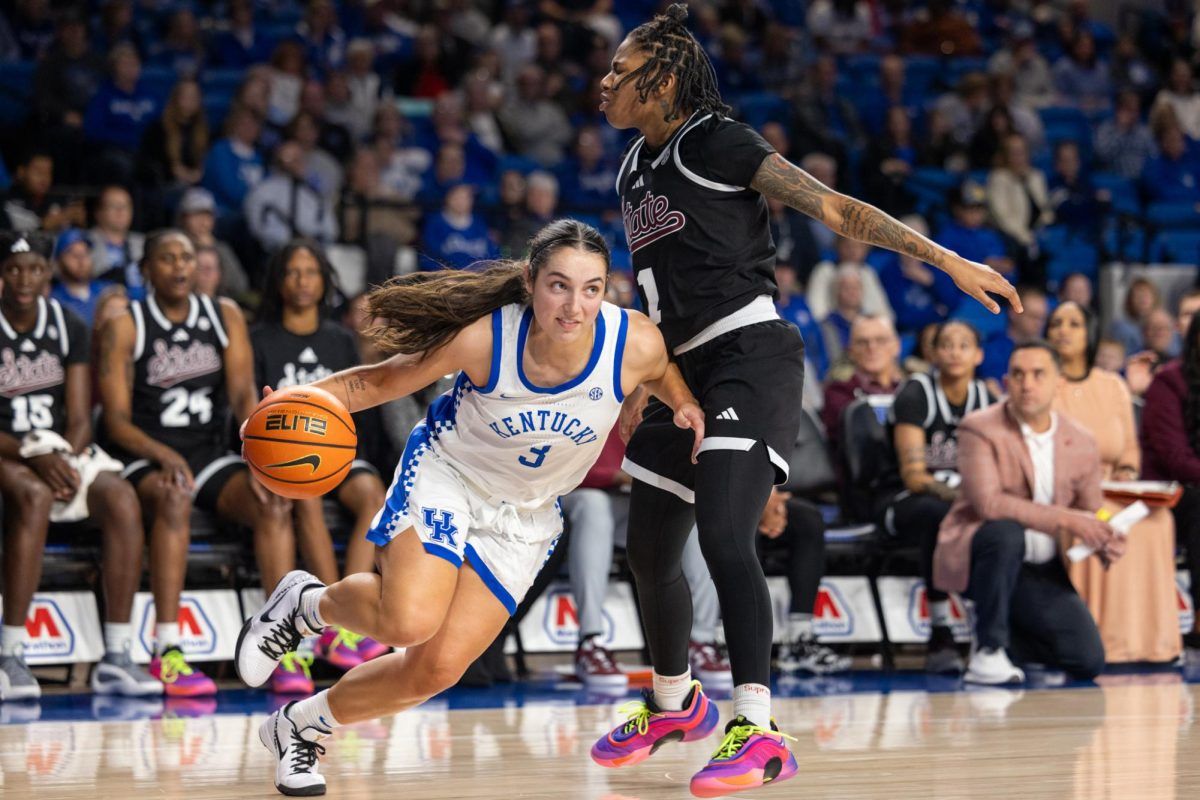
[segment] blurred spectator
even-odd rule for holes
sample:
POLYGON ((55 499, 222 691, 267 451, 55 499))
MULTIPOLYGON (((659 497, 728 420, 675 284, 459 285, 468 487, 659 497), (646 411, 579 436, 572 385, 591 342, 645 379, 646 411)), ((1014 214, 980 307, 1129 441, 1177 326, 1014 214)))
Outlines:
POLYGON ((720 56, 713 60, 718 83, 722 91, 735 95, 760 91, 762 87, 758 72, 758 60, 755 54, 748 51, 747 34, 735 26, 727 25, 722 28, 720 39, 721 43, 720 56))
POLYGON ((268 253, 272 253, 297 236, 309 237, 326 246, 337 239, 337 223, 330 203, 305 181, 303 146, 288 140, 276 151, 273 169, 270 175, 252 188, 245 199, 244 210, 247 224, 254 237, 268 253))
MULTIPOLYGON (((883 251, 881 255, 882 260, 878 270, 879 278, 895 315, 897 327, 904 332, 919 330, 932 323, 939 323, 945 319, 950 304, 958 304, 957 289, 944 274, 914 257, 883 251)), ((928 225, 922 217, 914 215, 902 218, 902 222, 923 235, 929 235, 928 225)))
POLYGON ((449 189, 466 182, 466 161, 463 147, 455 143, 444 143, 437 152, 433 170, 425 174, 423 187, 419 193, 417 199, 422 208, 432 211, 440 208, 449 189))
POLYGON ((516 94, 508 99, 498 112, 498 120, 517 154, 532 159, 545 166, 552 167, 561 161, 573 134, 568 118, 561 108, 545 98, 545 73, 537 66, 531 65, 519 71, 516 94))
POLYGON ((1200 92, 1196 91, 1191 65, 1186 60, 1178 59, 1172 63, 1165 87, 1158 93, 1151 111, 1152 116, 1160 106, 1168 105, 1172 108, 1183 131, 1191 140, 1200 139, 1200 92))
POLYGON ((1112 54, 1112 72, 1114 89, 1119 93, 1127 90, 1136 92, 1140 97, 1147 97, 1158 84, 1158 77, 1153 67, 1145 61, 1137 49, 1136 39, 1131 35, 1127 34, 1119 37, 1112 54))
POLYGON ((488 222, 490 228, 498 237, 507 242, 506 232, 524 217, 526 205, 526 178, 519 170, 509 169, 500 174, 498 182, 497 200, 490 210, 488 222))
POLYGON ((1176 317, 1176 329, 1181 341, 1181 347, 1192 318, 1200 309, 1200 288, 1193 287, 1185 292, 1179 301, 1176 317))
MULTIPOLYGON (((826 187, 836 190, 838 186, 838 163, 832 156, 821 152, 809 152, 800 162, 801 168, 826 187)), ((820 258, 832 258, 838 237, 835 232, 818 220, 805 216, 804 221, 808 226, 810 235, 815 244, 820 258)))
POLYGON ((421 28, 416 38, 415 47, 412 59, 401 65, 396 71, 393 86, 397 95, 433 99, 450 90, 453 78, 441 48, 437 31, 434 27, 428 26, 421 28))
MULTIPOLYGON (((967 259, 987 264, 1005 276, 1014 274, 1014 265, 1000 236, 995 230, 986 226, 988 194, 984 188, 973 181, 966 181, 952 194, 951 201, 952 220, 943 225, 935 238, 938 243, 967 259)), ((1002 369, 1008 368, 1006 361, 1002 369)))
POLYGON ((1156 139, 1160 153, 1146 163, 1141 177, 1144 192, 1149 202, 1183 202, 1200 203, 1200 158, 1192 150, 1181 126, 1168 115, 1157 128, 1156 139))
POLYGON ((836 463, 840 463, 842 412, 859 395, 893 395, 904 376, 898 362, 900 343, 891 321, 883 316, 864 316, 856 320, 851 332, 849 354, 854 373, 845 380, 832 380, 827 386, 821 416, 836 463))
MULTIPOLYGON (((1174 575, 1175 530, 1168 510, 1159 508, 1130 531, 1124 557, 1114 566, 1093 558, 1069 564, 1068 575, 1099 625, 1107 663, 1135 662, 1170 662, 1180 655, 1179 622, 1174 575)), ((1095 439, 1105 480, 1127 481, 1139 478, 1141 459, 1130 391, 1120 376, 1094 367, 1100 329, 1092 312, 1070 301, 1059 306, 1049 318, 1046 337, 1062 359, 1062 374, 1067 380, 1058 385, 1053 409, 1082 425, 1095 439)), ((1128 504, 1105 501, 1104 508, 1114 516, 1128 504)))
POLYGON ((299 102, 305 74, 305 51, 303 45, 295 40, 286 40, 279 43, 273 51, 267 76, 269 88, 265 121, 274 126, 281 127, 287 124, 295 115, 299 108, 299 102))
POLYGON ((789 99, 798 85, 802 82, 804 73, 804 56, 798 31, 776 22, 770 22, 767 27, 763 37, 760 73, 764 89, 789 99))
POLYGON ((342 66, 345 60, 346 37, 338 22, 336 5, 330 0, 309 0, 304 18, 297 24, 296 33, 297 38, 304 47, 307 64, 322 74, 342 66))
POLYGON ((195 258, 196 262, 194 282, 194 288, 197 293, 216 298, 220 293, 220 288, 223 281, 219 254, 213 247, 201 246, 196 248, 195 258))
POLYGON ((219 256, 222 279, 220 294, 237 298, 244 296, 250 290, 250 283, 241 262, 229 244, 216 238, 214 234, 216 222, 216 203, 210 191, 199 187, 193 187, 185 192, 180 201, 177 211, 177 225, 192 241, 197 250, 202 247, 214 249, 219 256))
POLYGON ((131 231, 134 214, 133 201, 128 191, 120 186, 111 185, 102 189, 98 197, 95 212, 95 225, 89 233, 92 250, 93 274, 100 278, 125 286, 131 299, 141 299, 145 292, 144 280, 140 266, 145 238, 141 233, 131 231))
POLYGON ((200 85, 193 79, 184 79, 175 84, 161 116, 149 124, 144 133, 139 151, 138 177, 141 182, 150 187, 157 188, 175 185, 195 185, 203 176, 203 164, 210 145, 208 123, 203 109, 200 85))
POLYGON ((380 106, 376 114, 374 132, 373 149, 380 168, 380 181, 383 187, 400 200, 411 201, 415 198, 422 185, 422 176, 432 165, 433 158, 429 151, 422 148, 404 144, 406 121, 394 105, 386 104, 380 106))
POLYGON ((1144 320, 1141 331, 1145 349, 1155 354, 1159 363, 1164 363, 1170 359, 1178 356, 1180 348, 1180 342, 1176 332, 1175 320, 1167 310, 1161 307, 1152 310, 1144 320))
POLYGON ((1111 336, 1121 342, 1128 353, 1132 354, 1145 349, 1142 328, 1152 311, 1162 308, 1163 304, 1160 290, 1154 282, 1144 277, 1137 277, 1132 280, 1127 288, 1123 304, 1124 316, 1115 318, 1111 323, 1109 331, 1111 336))
POLYGON ((988 62, 989 74, 1012 76, 1015 101, 1035 108, 1042 108, 1053 104, 1055 100, 1054 87, 1050 67, 1045 58, 1038 52, 1032 24, 1023 21, 1014 28, 1006 46, 995 53, 988 62))
POLYGON ((984 338, 984 359, 977 372, 983 378, 989 381, 994 393, 1001 394, 998 380, 1007 373, 1009 360, 1015 346, 1034 341, 1041 337, 1049 311, 1048 299, 1040 288, 1025 285, 1017 288, 1025 311, 1018 315, 1011 308, 1007 310, 1007 328, 984 338))
MULTIPOLYGON (((1194 317, 1186 332, 1182 358, 1166 365, 1156 374, 1146 394, 1141 420, 1140 443, 1143 451, 1142 478, 1149 480, 1174 480, 1184 484, 1183 498, 1172 510, 1190 577, 1190 592, 1194 608, 1200 608, 1200 479, 1200 412, 1200 317, 1194 317)), ((1184 633, 1183 642, 1187 648, 1200 648, 1200 615, 1196 615, 1192 630, 1184 633)))
POLYGON ((597 129, 589 127, 577 131, 573 155, 564 161, 558 172, 564 209, 576 213, 599 214, 612 210, 612 192, 616 179, 616 166, 611 159, 606 158, 600 133, 597 129))
POLYGON ((1144 164, 1156 153, 1155 141, 1149 129, 1140 119, 1140 103, 1137 93, 1132 91, 1122 91, 1117 98, 1113 118, 1101 123, 1094 133, 1094 153, 1097 170, 1105 172, 1110 172, 1131 180, 1139 180, 1144 164))
POLYGON ((445 145, 450 145, 459 150, 464 161, 463 179, 475 184, 481 185, 492 180, 496 171, 497 154, 483 145, 467 126, 462 97, 456 93, 445 93, 435 101, 431 119, 417 127, 416 144, 435 154, 445 145))
POLYGON ((179 7, 171 12, 166 24, 165 35, 150 48, 147 60, 148 65, 168 69, 183 77, 196 77, 205 64, 206 53, 199 25, 193 10, 188 7, 179 7))
POLYGON ((52 126, 65 125, 74 128, 82 128, 85 113, 91 98, 97 90, 104 76, 105 62, 103 54, 89 47, 86 24, 77 12, 66 12, 60 18, 55 42, 44 59, 38 64, 34 76, 34 89, 32 97, 37 118, 44 124, 52 126))
POLYGON ((987 112, 979 128, 972 137, 969 149, 970 165, 973 170, 992 170, 1002 158, 1005 139, 1010 136, 1017 133, 1011 113, 1005 106, 993 106, 987 112))
POLYGON ((255 147, 260 131, 260 120, 250 108, 235 105, 229 112, 225 122, 226 136, 215 143, 205 159, 202 185, 212 193, 222 214, 240 212, 245 196, 263 179, 264 167, 262 159, 255 147))
POLYGON ((39 61, 50 48, 54 37, 54 27, 50 0, 17 0, 12 18, 12 31, 19 49, 19 56, 22 61, 39 61))
POLYGON ((981 54, 982 41, 969 20, 953 7, 953 0, 929 0, 926 6, 926 13, 905 27, 901 35, 901 47, 907 53, 936 56, 969 56, 981 54))
POLYGON ((423 255, 421 269, 430 270, 445 268, 462 269, 475 262, 497 258, 499 251, 482 217, 474 212, 474 188, 467 184, 460 183, 449 186, 441 211, 427 215, 422 231, 423 255))
POLYGON ((336 159, 339 165, 349 159, 354 146, 354 141, 348 129, 329 118, 327 104, 325 87, 319 80, 310 79, 305 81, 302 87, 299 105, 299 113, 310 115, 317 128, 317 145, 336 159))
POLYGON ((1027 104, 1014 95, 1014 83, 1011 76, 1003 74, 989 76, 989 89, 992 106, 1005 108, 1011 117, 1013 129, 1025 137, 1031 152, 1040 152, 1045 144, 1045 131, 1040 117, 1035 107, 1027 104))
POLYGON ((120 290, 111 282, 94 278, 90 244, 86 233, 79 229, 71 228, 62 232, 56 239, 54 251, 55 274, 50 294, 66 308, 75 312, 91 327, 95 320, 96 307, 106 292, 120 290))
POLYGON ((807 29, 821 51, 839 55, 855 54, 866 50, 872 37, 872 23, 870 5, 862 0, 816 0, 809 6, 806 17, 807 29))
POLYGON ((1020 256, 1020 266, 1027 278, 1034 278, 1031 269, 1039 257, 1037 234, 1048 225, 1054 222, 1054 213, 1049 199, 1045 175, 1031 164, 1027 144, 1021 134, 1013 133, 1003 139, 1001 153, 996 166, 989 174, 987 184, 988 206, 994 223, 1006 237, 1013 241, 1020 256))
POLYGON ((1125 346, 1116 338, 1101 337, 1098 342, 1095 361, 1095 367, 1119 375, 1124 371, 1126 358, 1125 346))
POLYGON ((132 175, 134 158, 146 128, 158 113, 158 103, 152 94, 140 87, 141 62, 133 45, 123 44, 114 48, 109 55, 110 80, 102 84, 90 101, 84 116, 84 134, 89 143, 99 146, 98 161, 93 167, 94 173, 109 179, 126 180, 132 175))
POLYGON ((792 269, 798 287, 802 290, 807 283, 815 266, 821 261, 821 253, 809 223, 811 219, 774 198, 767 198, 771 235, 776 248, 776 264, 786 266, 792 269))
POLYGON ((858 318, 863 315, 864 273, 868 271, 857 264, 845 263, 838 266, 832 285, 834 296, 833 307, 821 318, 820 328, 824 349, 832 365, 836 367, 845 365, 851 327, 858 318))
POLYGON ((918 198, 906 187, 906 180, 911 174, 917 159, 916 143, 912 135, 910 117, 903 106, 893 106, 888 109, 886 129, 882 136, 874 138, 862 162, 863 168, 862 182, 864 199, 893 216, 899 216, 914 211, 918 198))
POLYGON ((357 151, 350 166, 347 183, 340 200, 339 219, 343 240, 357 244, 366 251, 368 264, 367 283, 372 286, 392 277, 397 249, 401 246, 411 244, 417 237, 418 209, 400 198, 381 182, 378 161, 374 150, 364 147, 357 151))
POLYGON ((1069 54, 1062 57, 1054 64, 1053 73, 1059 105, 1070 106, 1089 111, 1106 109, 1110 106, 1113 88, 1109 65, 1097 55, 1095 41, 1091 33, 1079 30, 1072 41, 1069 54))
MULTIPOLYGON (((377 51, 371 41, 363 38, 351 40, 347 49, 347 65, 344 76, 349 96, 337 120, 350 131, 355 140, 362 140, 370 132, 382 95, 381 77, 372 69, 377 51)), ((331 93, 334 82, 331 76, 331 93)))
POLYGON ((93 39, 93 46, 100 53, 111 53, 114 48, 123 44, 127 44, 141 51, 141 43, 134 25, 133 0, 105 0, 100 3, 99 23, 96 27, 93 39))
POLYGON ((921 99, 917 91, 907 85, 906 70, 906 63, 903 57, 893 54, 881 56, 879 66, 878 87, 863 87, 857 105, 862 122, 868 132, 874 136, 885 132, 891 110, 896 107, 902 108, 907 115, 910 123, 922 114, 921 99))
POLYGON ((490 36, 490 49, 499 54, 503 79, 508 84, 514 84, 521 69, 532 62, 535 56, 537 47, 537 35, 531 24, 532 2, 513 2, 505 4, 503 19, 492 29, 490 36))
POLYGON ((863 130, 853 103, 839 90, 837 62, 831 56, 821 55, 815 59, 810 70, 808 81, 794 106, 795 114, 792 124, 795 146, 799 152, 809 153, 816 151, 833 155, 839 164, 846 164, 850 150, 860 147, 863 141, 863 130))
POLYGON ((566 110, 574 101, 574 92, 577 84, 583 80, 581 69, 575 62, 579 57, 569 58, 564 51, 562 28, 549 21, 540 23, 536 28, 537 46, 533 63, 543 71, 545 85, 545 96, 566 110))
POLYGON ((508 256, 519 258, 524 255, 529 240, 535 232, 554 219, 558 204, 558 182, 551 173, 536 171, 529 175, 526 181, 525 203, 524 212, 510 223, 507 229, 501 231, 501 249, 508 256))
MULTIPOLYGON (((839 303, 836 284, 843 267, 849 265, 855 268, 861 287, 861 313, 871 315, 883 315, 893 317, 893 310, 877 274, 867 264, 867 258, 871 251, 870 245, 852 239, 839 237, 836 242, 835 259, 820 262, 809 277, 806 289, 806 298, 813 315, 821 320, 834 311, 839 303)), ((848 321, 845 327, 845 337, 849 334, 848 321)), ((836 357, 831 351, 831 358, 835 361, 836 357)))
POLYGON ((1060 141, 1054 149, 1054 171, 1049 182, 1049 204, 1053 211, 1055 222, 1066 227, 1082 238, 1097 238, 1099 233, 1096 223, 1101 214, 1101 202, 1109 199, 1107 192, 1101 192, 1096 189, 1089 176, 1083 173, 1079 147, 1074 141, 1060 141))
POLYGON ((213 66, 235 69, 244 68, 267 61, 271 55, 270 43, 265 34, 255 26, 253 11, 253 0, 229 0, 227 7, 228 24, 224 29, 217 32, 212 38, 210 46, 211 59, 213 66))
POLYGON ((990 105, 987 76, 979 72, 968 72, 961 77, 954 90, 938 98, 934 107, 944 118, 944 122, 950 129, 953 138, 959 145, 967 145, 982 125, 990 105))
POLYGON ((1059 302, 1073 302, 1083 308, 1092 309, 1093 297, 1093 287, 1090 278, 1085 274, 1078 272, 1073 272, 1064 277, 1059 286, 1058 297, 1059 302))
POLYGON ((927 166, 958 173, 964 172, 970 167, 964 144, 955 138, 952 125, 946 113, 935 108, 930 110, 926 118, 926 130, 918 148, 917 163, 921 166, 927 166))
POLYGON ((812 313, 797 281, 796 270, 786 262, 776 262, 775 278, 778 289, 778 297, 776 307, 781 317, 797 327, 801 334, 805 345, 805 359, 815 370, 818 378, 823 379, 829 364, 819 323, 812 313))
POLYGON ((620 41, 623 31, 621 23, 612 12, 612 0, 540 0, 537 7, 543 16, 569 26, 577 26, 604 37, 614 49, 620 41))
POLYGON ((319 193, 326 202, 331 202, 340 195, 344 179, 344 171, 338 159, 320 146, 320 129, 317 118, 307 111, 300 111, 285 130, 286 139, 298 143, 302 152, 303 174, 307 184, 319 193))
POLYGON ((464 120, 467 128, 484 148, 495 154, 502 154, 505 150, 502 130, 495 113, 502 96, 485 71, 477 70, 466 77, 463 88, 464 108, 464 120))
POLYGON ((68 221, 67 199, 53 192, 55 163, 49 154, 41 150, 30 149, 17 166, 13 182, 0 203, 0 227, 26 232, 31 232, 42 229, 52 232, 60 230, 68 221))

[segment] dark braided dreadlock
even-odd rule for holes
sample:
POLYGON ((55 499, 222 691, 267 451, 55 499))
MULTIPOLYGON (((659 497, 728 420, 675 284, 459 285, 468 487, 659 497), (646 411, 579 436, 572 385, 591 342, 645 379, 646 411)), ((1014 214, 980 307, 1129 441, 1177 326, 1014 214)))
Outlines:
POLYGON ((674 74, 678 87, 666 119, 668 123, 679 118, 682 112, 713 112, 727 116, 731 109, 721 99, 713 66, 704 49, 685 26, 689 11, 685 3, 671 4, 664 15, 656 15, 654 19, 635 28, 629 35, 630 41, 649 55, 646 62, 626 78, 637 76, 635 87, 641 102, 646 102, 649 92, 661 82, 666 75, 674 74))

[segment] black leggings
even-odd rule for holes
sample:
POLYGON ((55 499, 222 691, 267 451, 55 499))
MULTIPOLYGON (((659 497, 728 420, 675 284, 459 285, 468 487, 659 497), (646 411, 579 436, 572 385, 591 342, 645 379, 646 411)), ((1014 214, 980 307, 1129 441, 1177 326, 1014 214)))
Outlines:
POLYGON ((885 512, 891 519, 885 519, 885 529, 903 543, 919 546, 921 576, 925 584, 928 601, 933 602, 949 599, 947 593, 935 587, 932 580, 933 556, 937 541, 940 524, 949 511, 952 504, 929 494, 920 493, 907 495, 892 501, 885 512))
POLYGON ((819 509, 810 502, 797 498, 787 500, 787 525, 779 538, 771 539, 761 535, 756 538, 761 551, 785 549, 787 554, 787 575, 790 593, 789 613, 813 614, 815 604, 825 564, 825 525, 819 509))
POLYGON ((1193 606, 1200 614, 1200 486, 1185 486, 1182 498, 1173 510, 1176 527, 1176 542, 1183 547, 1187 566, 1191 580, 1190 592, 1193 600, 1193 606))
POLYGON ((700 545, 718 592, 734 682, 769 685, 773 618, 766 581, 756 550, 757 527, 774 479, 774 469, 761 442, 748 451, 714 450, 701 454, 695 472, 695 508, 668 492, 634 480, 631 494, 627 555, 637 586, 642 616, 654 669, 664 675, 679 675, 688 669, 688 648, 692 618, 690 591, 681 568, 682 551, 694 520, 698 528, 700 545))

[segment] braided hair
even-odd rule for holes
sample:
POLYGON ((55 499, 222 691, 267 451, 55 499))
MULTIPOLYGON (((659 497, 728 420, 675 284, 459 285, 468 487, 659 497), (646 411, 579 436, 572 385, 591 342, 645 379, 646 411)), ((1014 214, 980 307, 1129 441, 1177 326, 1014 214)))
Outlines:
POLYGON ((707 53, 687 28, 688 9, 686 3, 674 3, 662 14, 634 29, 627 38, 638 48, 648 54, 646 62, 630 73, 626 79, 636 76, 635 86, 640 101, 645 103, 650 92, 669 74, 673 74, 677 82, 677 90, 665 120, 671 122, 679 118, 683 112, 713 112, 727 116, 732 109, 722 101, 718 88, 716 73, 707 53))

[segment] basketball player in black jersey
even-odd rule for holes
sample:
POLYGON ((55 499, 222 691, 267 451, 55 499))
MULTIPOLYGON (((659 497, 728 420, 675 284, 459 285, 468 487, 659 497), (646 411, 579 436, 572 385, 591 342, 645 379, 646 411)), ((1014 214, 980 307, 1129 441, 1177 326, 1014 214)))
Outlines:
POLYGON ((680 568, 680 555, 693 519, 720 597, 735 686, 734 717, 713 760, 691 780, 693 793, 714 797, 794 775, 796 766, 782 736, 772 729, 769 688, 772 612, 765 579, 755 551, 756 526, 772 485, 783 481, 798 431, 803 372, 803 345, 795 328, 779 319, 773 307, 775 249, 769 233, 767 196, 819 220, 841 235, 914 256, 946 272, 960 288, 996 313, 1000 308, 990 291, 1021 307, 1012 285, 989 267, 963 259, 869 205, 833 191, 782 157, 751 128, 728 118, 708 56, 686 27, 687 6, 677 5, 631 32, 619 46, 603 83, 600 109, 616 129, 638 129, 618 172, 617 190, 643 308, 659 326, 706 415, 706 438, 695 467, 688 462, 685 439, 668 430, 670 415, 639 392, 627 400, 621 428, 626 436, 643 419, 630 439, 624 469, 633 477, 628 548, 655 673, 647 707, 599 742, 592 756, 612 765, 614 749, 630 748, 630 764, 655 743, 628 733, 649 712, 662 738, 680 736, 667 722, 676 717, 686 726, 700 690, 691 686, 687 650, 691 611, 689 591, 680 568))
MULTIPOLYGON (((272 256, 268 268, 258 322, 251 330, 256 386, 278 389, 309 383, 361 364, 355 338, 348 329, 327 318, 334 293, 334 274, 321 246, 311 239, 296 239, 272 256)), ((354 461, 344 481, 331 494, 355 517, 346 544, 345 575, 375 571, 375 546, 365 537, 372 520, 384 501, 384 488, 376 468, 361 458, 365 417, 376 410, 368 410, 355 415, 360 437, 360 457, 354 461)), ((323 512, 321 498, 295 501, 294 522, 298 543, 309 570, 325 583, 332 584, 340 578, 332 541, 323 512)), ((331 625, 317 643, 317 654, 344 671, 388 652, 387 648, 371 639, 331 625)))
POLYGON ((164 681, 167 695, 191 696, 215 693, 214 683, 188 663, 180 647, 178 610, 185 579, 192 503, 224 520, 251 527, 262 580, 272 587, 294 566, 295 550, 290 503, 253 481, 239 456, 229 451, 231 410, 240 424, 257 404, 249 339, 242 313, 232 301, 194 294, 195 250, 184 233, 167 229, 148 238, 141 266, 150 290, 144 300, 131 301, 128 311, 110 318, 101 326, 98 370, 106 439, 113 453, 126 462, 125 475, 136 489, 151 524, 151 582, 157 617, 156 653, 150 671, 164 681))
POLYGON ((48 241, 42 236, 7 233, 0 236, 0 454, 0 493, 4 500, 3 592, 3 628, 0 634, 0 700, 33 699, 41 693, 22 656, 26 614, 42 573, 43 554, 53 506, 57 519, 89 520, 100 527, 105 614, 104 633, 106 655, 93 673, 92 686, 97 693, 136 696, 162 694, 162 686, 130 659, 132 602, 141 578, 144 537, 133 488, 119 476, 120 464, 90 451, 92 441, 88 330, 81 318, 45 296, 51 275, 48 241), (110 468, 100 472, 102 460, 110 468))

